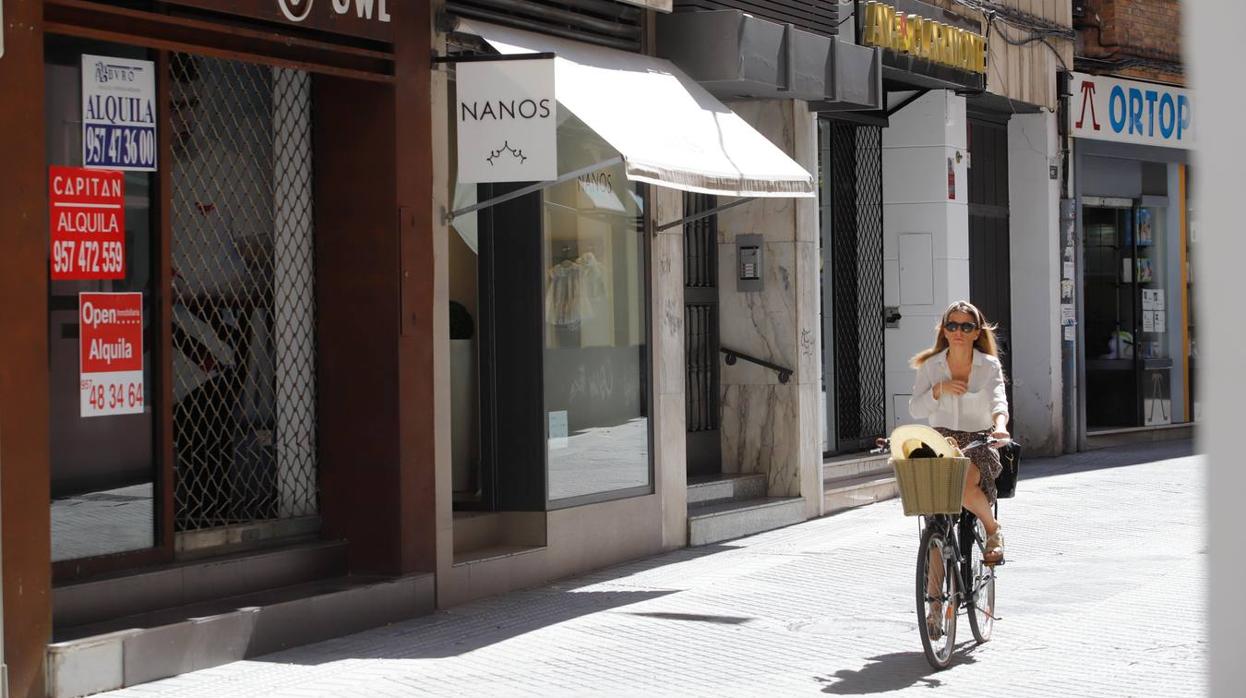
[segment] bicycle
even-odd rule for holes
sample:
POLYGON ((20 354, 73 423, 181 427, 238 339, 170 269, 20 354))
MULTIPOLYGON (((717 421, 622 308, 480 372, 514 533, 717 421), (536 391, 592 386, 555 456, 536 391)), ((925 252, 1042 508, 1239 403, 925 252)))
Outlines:
MULTIPOLYGON (((969 511, 962 509, 959 514, 941 514, 923 515, 919 524, 921 534, 916 573, 916 611, 925 657, 934 669, 941 670, 950 666, 955 646, 958 614, 961 607, 965 609, 975 641, 980 644, 990 641, 995 619, 995 596, 996 566, 1004 563, 986 563, 984 557, 986 535, 982 523, 969 511), (956 574, 947 574, 947 570, 954 570, 956 574)), ((980 447, 1006 444, 1006 440, 989 438, 968 444, 962 451, 980 447)), ((889 440, 880 439, 875 454, 889 451, 889 440)), ((993 507, 998 513, 998 501, 993 507)))

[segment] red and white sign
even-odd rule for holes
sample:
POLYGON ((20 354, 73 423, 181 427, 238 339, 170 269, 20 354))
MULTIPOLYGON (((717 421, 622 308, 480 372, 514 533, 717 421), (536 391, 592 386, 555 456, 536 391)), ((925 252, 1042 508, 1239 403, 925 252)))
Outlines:
POLYGON ((97 280, 124 279, 126 275, 125 252, 125 227, 124 174, 119 171, 53 166, 49 171, 50 226, 51 230, 51 280, 97 280))
POLYGON ((142 293, 79 293, 81 417, 89 417, 143 413, 144 403, 143 362, 142 337, 143 336, 142 293))

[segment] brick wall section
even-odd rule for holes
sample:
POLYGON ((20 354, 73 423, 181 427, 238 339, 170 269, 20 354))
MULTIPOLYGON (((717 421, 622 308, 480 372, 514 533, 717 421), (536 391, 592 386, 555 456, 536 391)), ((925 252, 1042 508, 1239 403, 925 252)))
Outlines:
MULTIPOLYGON (((1077 56, 1113 61, 1125 58, 1140 58, 1181 63, 1181 9, 1179 0, 1084 0, 1085 17, 1073 20, 1079 34, 1076 50, 1077 56)), ((1106 67, 1097 71, 1127 77, 1184 85, 1184 74, 1165 66, 1145 65, 1112 70, 1106 67)))

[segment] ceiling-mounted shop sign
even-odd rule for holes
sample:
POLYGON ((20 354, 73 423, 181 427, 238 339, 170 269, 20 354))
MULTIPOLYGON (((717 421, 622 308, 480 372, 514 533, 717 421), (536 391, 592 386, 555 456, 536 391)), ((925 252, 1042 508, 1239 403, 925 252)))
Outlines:
POLYGON ((1070 131, 1073 137, 1184 149, 1192 149, 1195 145, 1195 129, 1191 91, 1175 87, 1071 72, 1069 121, 1070 131))
POLYGON ((82 85, 82 161, 84 166, 122 170, 153 171, 157 169, 157 109, 155 89, 155 65, 150 61, 84 54, 81 59, 82 85))
POLYGON ((167 4, 181 5, 216 12, 342 35, 387 42, 393 41, 391 6, 397 7, 400 3, 395 0, 167 0, 167 4))
POLYGON ((52 166, 49 171, 49 213, 51 248, 51 281, 125 279, 125 228, 124 175, 121 171, 52 166))
POLYGON ((144 404, 142 293, 79 293, 81 418, 142 413, 144 404))
POLYGON ((986 73, 986 38, 979 32, 936 19, 939 15, 952 20, 939 8, 908 0, 886 3, 872 0, 863 4, 862 44, 883 48, 897 53, 925 59, 937 64, 978 74, 986 73))
POLYGON ((457 93, 456 113, 458 158, 458 181, 462 183, 481 183, 547 181, 557 178, 556 109, 554 63, 552 58, 463 62, 457 65, 456 85, 457 93))

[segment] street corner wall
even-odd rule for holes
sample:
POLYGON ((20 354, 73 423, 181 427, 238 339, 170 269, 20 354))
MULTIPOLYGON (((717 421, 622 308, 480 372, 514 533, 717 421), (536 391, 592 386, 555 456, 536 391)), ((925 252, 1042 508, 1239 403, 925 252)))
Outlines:
MULTIPOLYGON (((768 474, 770 496, 805 496, 808 516, 816 515, 820 494, 820 385, 819 264, 817 208, 816 198, 766 198, 719 214, 720 344, 724 346, 794 370, 788 383, 780 383, 776 372, 742 361, 721 368, 723 471, 768 474), (755 234, 763 236, 763 290, 757 293, 737 291, 736 235, 755 234)), ((803 102, 788 100, 756 100, 730 103, 731 108, 809 171, 816 172, 817 152, 816 119, 803 102)))
POLYGON ((1057 455, 1063 452, 1063 416, 1060 309, 1061 275, 1059 207, 1061 179, 1051 177, 1051 166, 1060 167, 1056 116, 1049 112, 1014 116, 1009 120, 1008 133, 1012 330, 1013 431, 1030 455, 1057 455))
POLYGON ((913 421, 906 408, 915 373, 908 366, 910 357, 933 344, 937 322, 950 301, 969 298, 969 261, 967 187, 968 165, 965 99, 947 91, 932 91, 895 114, 883 132, 884 305, 900 309, 899 326, 885 330, 887 413, 889 428, 913 421))

